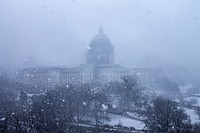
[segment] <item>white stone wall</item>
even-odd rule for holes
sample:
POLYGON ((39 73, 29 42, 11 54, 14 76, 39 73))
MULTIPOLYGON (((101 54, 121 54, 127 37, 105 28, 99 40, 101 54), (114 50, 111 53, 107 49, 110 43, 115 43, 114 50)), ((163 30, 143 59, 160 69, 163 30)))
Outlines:
MULTIPOLYGON (((22 75, 23 79, 22 79, 25 84, 47 86, 52 87, 60 85, 77 84, 92 83, 94 79, 94 66, 79 66, 81 67, 71 68, 51 68, 31 69, 24 69, 22 75)), ((148 69, 140 68, 130 69, 122 67, 116 67, 112 66, 108 67, 104 66, 106 67, 99 67, 98 70, 98 77, 100 82, 104 84, 105 84, 112 81, 121 82, 121 78, 125 76, 133 76, 137 75, 138 76, 140 81, 144 84, 148 84, 154 81, 155 78, 157 78, 162 75, 162 74, 161 70, 157 69, 148 69)))

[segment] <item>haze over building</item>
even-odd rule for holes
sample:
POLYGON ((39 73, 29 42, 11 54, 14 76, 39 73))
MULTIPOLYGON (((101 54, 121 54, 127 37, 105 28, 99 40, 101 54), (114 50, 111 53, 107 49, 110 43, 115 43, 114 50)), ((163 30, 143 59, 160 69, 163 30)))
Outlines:
POLYGON ((63 67, 31 68, 24 68, 22 72, 22 80, 25 84, 45 86, 50 86, 52 87, 61 85, 74 84, 82 84, 86 83, 101 84, 105 84, 111 82, 111 81, 116 82, 121 82, 121 78, 125 76, 138 76, 141 81, 146 84, 150 83, 156 78, 162 75, 161 69, 139 68, 127 68, 115 63, 114 48, 110 39, 104 32, 101 26, 100 27, 98 33, 93 37, 87 49, 86 60, 85 64, 81 65, 77 67, 69 68, 63 67))
POLYGON ((87 64, 100 65, 106 65, 104 64, 110 65, 114 65, 114 48, 112 44, 110 39, 109 38, 104 32, 101 26, 100 25, 99 32, 99 33, 93 37, 88 47, 87 52, 87 64))

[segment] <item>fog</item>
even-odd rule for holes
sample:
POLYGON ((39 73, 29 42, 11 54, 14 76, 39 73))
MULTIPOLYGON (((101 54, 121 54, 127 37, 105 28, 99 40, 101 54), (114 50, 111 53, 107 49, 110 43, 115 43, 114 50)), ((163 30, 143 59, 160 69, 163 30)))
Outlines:
POLYGON ((14 0, 0 0, 0 66, 23 66, 24 62, 30 59, 36 64, 43 66, 57 66, 61 65, 68 66, 75 66, 85 62, 85 55, 87 46, 94 35, 98 33, 99 24, 101 24, 105 32, 110 38, 115 49, 115 55, 116 63, 129 67, 164 67, 169 66, 198 67, 200 64, 199 56, 200 46, 200 0, 195 0, 191 1, 185 0, 136 0, 70 0, 14 0))
POLYGON ((82 133, 152 133, 200 133, 200 28, 200 0, 0 0, 0 132, 5 133, 82 133))

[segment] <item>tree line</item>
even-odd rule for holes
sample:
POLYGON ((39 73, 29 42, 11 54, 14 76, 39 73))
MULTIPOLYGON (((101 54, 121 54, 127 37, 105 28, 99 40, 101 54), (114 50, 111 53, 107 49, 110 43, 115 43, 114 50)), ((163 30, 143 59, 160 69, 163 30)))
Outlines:
POLYGON ((192 125, 189 116, 179 107, 177 103, 168 99, 161 97, 157 97, 152 100, 144 93, 145 89, 140 83, 137 77, 130 77, 123 77, 121 83, 115 82, 100 86, 96 86, 92 84, 73 85, 59 86, 54 89, 48 90, 44 93, 34 95, 30 97, 22 89, 18 94, 20 85, 15 83, 4 77, 0 77, 0 132, 5 133, 14 133, 12 132, 21 133, 53 133, 57 132, 61 133, 70 132, 81 132, 84 124, 94 124, 95 127, 93 132, 100 132, 100 126, 104 124, 104 121, 109 121, 108 112, 114 112, 120 114, 124 112, 137 112, 142 117, 141 121, 146 125, 144 129, 150 131, 157 133, 195 133, 200 132, 200 125, 198 124, 192 125))

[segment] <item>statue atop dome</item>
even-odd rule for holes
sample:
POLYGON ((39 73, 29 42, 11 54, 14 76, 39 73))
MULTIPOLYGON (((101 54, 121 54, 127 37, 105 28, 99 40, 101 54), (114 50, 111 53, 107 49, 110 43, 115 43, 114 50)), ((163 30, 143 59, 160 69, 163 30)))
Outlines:
POLYGON ((102 28, 102 25, 100 25, 99 30, 99 34, 104 34, 104 32, 102 28))

